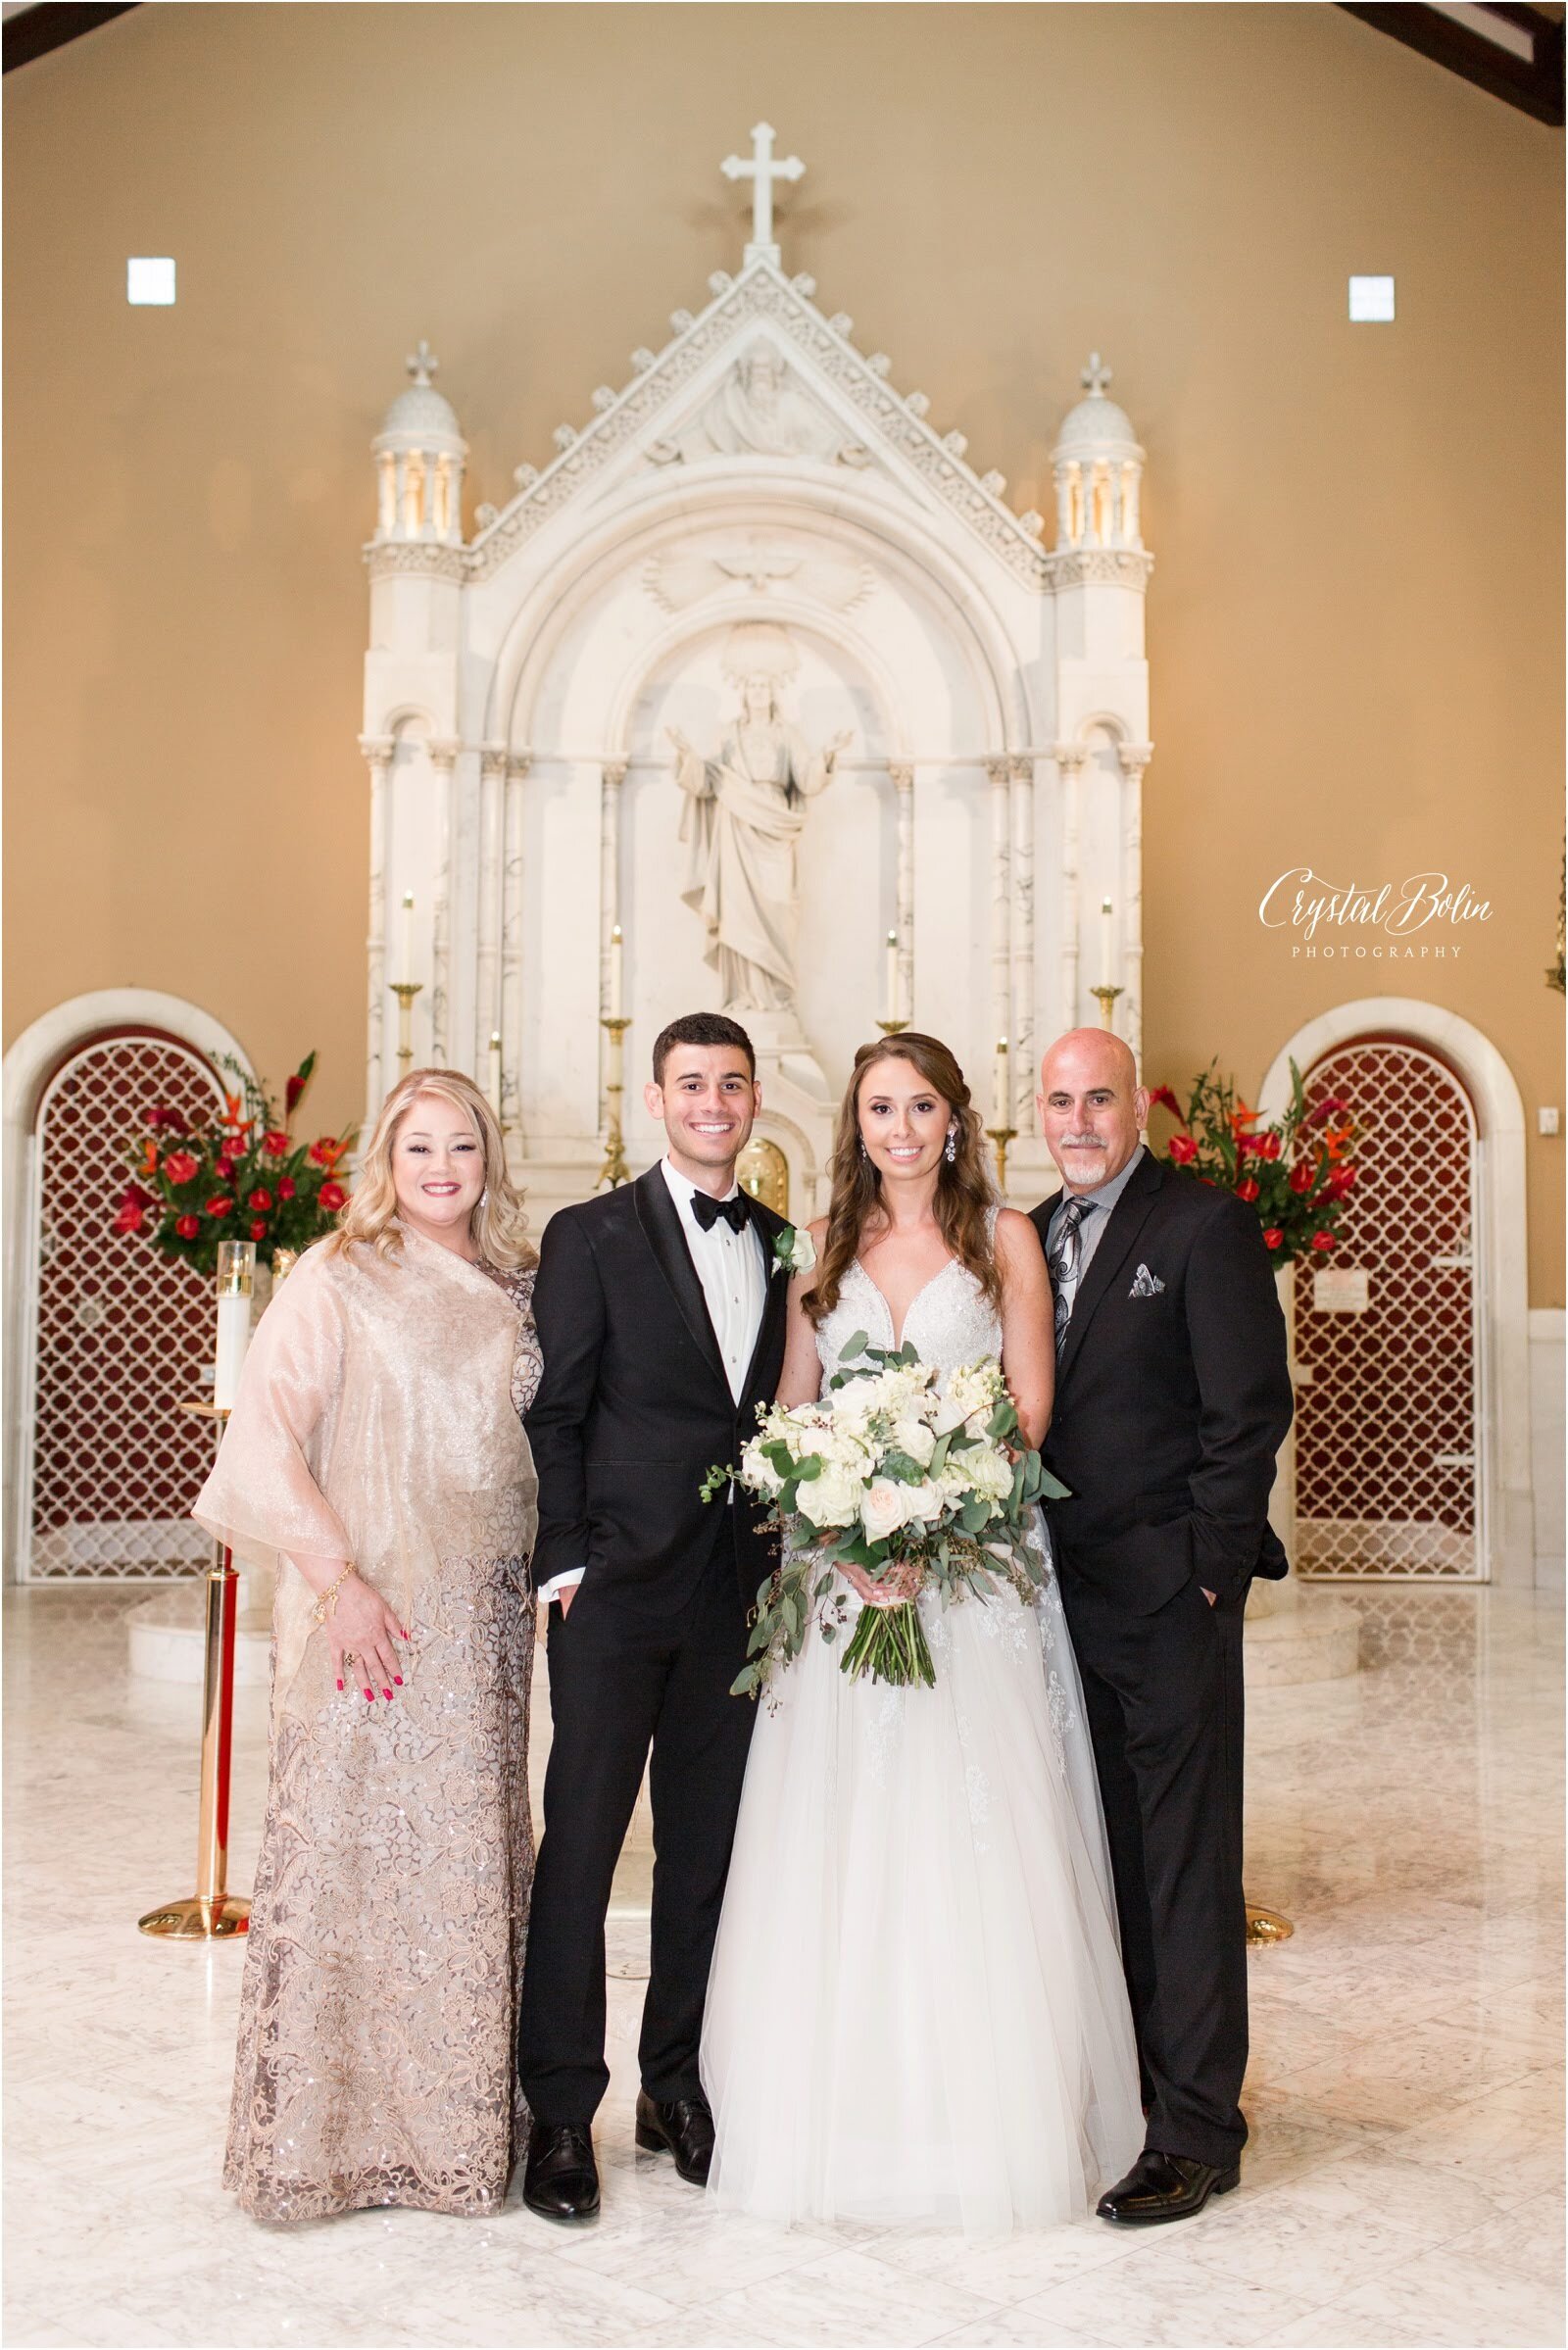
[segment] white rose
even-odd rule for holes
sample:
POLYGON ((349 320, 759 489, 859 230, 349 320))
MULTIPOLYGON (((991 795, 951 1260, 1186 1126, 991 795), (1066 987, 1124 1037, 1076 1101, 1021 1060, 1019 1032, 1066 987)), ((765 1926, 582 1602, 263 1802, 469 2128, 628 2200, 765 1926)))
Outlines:
POLYGON ((774 1496, 782 1490, 783 1481, 770 1460, 766 1458, 760 1444, 754 1441, 744 1448, 742 1456, 743 1471, 749 1483, 774 1496))
POLYGON ((966 1451, 962 1458, 963 1473, 972 1492, 993 1502, 999 1502, 1010 1496, 1013 1480, 1013 1465, 1001 1450, 992 1446, 982 1446, 966 1451))
POLYGON ((892 1444, 922 1468, 928 1465, 935 1449, 936 1436, 932 1428, 922 1419, 911 1414, 900 1418, 892 1433, 892 1444))
POLYGON ((773 1251, 776 1267, 789 1275, 804 1275, 812 1271, 817 1263, 815 1246, 808 1229, 789 1226, 775 1238, 773 1251))
POLYGON ((907 1496, 907 1522, 928 1525, 942 1515, 948 1506, 949 1498, 941 1484, 928 1479, 918 1484, 905 1489, 907 1496))
POLYGON ((868 1542, 874 1542, 884 1539, 908 1522, 911 1515, 909 1504, 911 1494, 918 1490, 889 1479, 876 1479, 864 1494, 859 1513, 868 1542))
POLYGON ((854 1521, 860 1507, 862 1488, 860 1479, 838 1465, 829 1463, 816 1478, 802 1483, 798 1489, 796 1509, 819 1530, 846 1527, 854 1521))

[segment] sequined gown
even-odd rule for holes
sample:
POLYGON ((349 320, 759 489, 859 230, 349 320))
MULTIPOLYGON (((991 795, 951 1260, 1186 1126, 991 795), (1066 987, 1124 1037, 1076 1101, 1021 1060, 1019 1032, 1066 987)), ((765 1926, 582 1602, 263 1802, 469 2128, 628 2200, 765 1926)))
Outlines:
MULTIPOLYGON (((944 1608, 930 1592, 919 1603, 938 1686, 896 1689, 842 1674, 846 1635, 830 1647, 813 1626, 756 1722, 706 2009, 701 2068, 717 2128, 710 2194, 720 2207, 784 2223, 833 2221, 959 2228, 974 2235, 1046 2226, 1079 2215, 1130 2165, 1144 2140, 1136 2051, 1120 1958, 1103 1826, 1075 1662, 1054 1579, 1032 1606, 1007 1588, 944 1608)), ((952 1260, 911 1303, 903 1333, 942 1374, 1001 1352, 1001 1322, 971 1276, 952 1260)), ((817 1335, 824 1382, 856 1331, 890 1348, 895 1339, 886 1299, 858 1262, 817 1335)))
MULTIPOLYGON (((301 2221, 378 2204, 477 2215, 499 2208, 529 2119, 515 2086, 514 2027, 534 1861, 527 1780, 528 1705, 535 1626, 527 1564, 535 1528, 534 1482, 521 1422, 543 1368, 531 1315, 532 1273, 487 1272, 509 1299, 515 1342, 494 1328, 497 1293, 469 1267, 434 1266, 434 1320, 408 1330, 398 1377, 445 1383, 428 1409, 452 1415, 455 1442, 472 1415, 495 1414, 460 1493, 442 1493, 445 1460, 430 1454, 398 1463, 402 1523, 423 1522, 430 1541, 367 1548, 344 1494, 344 1461, 374 1435, 376 1405, 340 1411, 325 1491, 342 1519, 362 1569, 415 1627, 411 1660, 392 1703, 336 1689, 323 1638, 308 1637, 288 1689, 275 1700, 270 1780, 251 1917, 224 2179, 248 2211, 265 2221, 301 2221), (510 1465, 500 1490, 472 1491, 498 1460, 510 1465), (470 1356, 464 1338, 477 1306, 478 1337, 470 1356)), ((263 1319, 235 1411, 237 1424, 263 1337, 311 1261, 305 1258, 263 1319)), ((244 1504, 203 1494, 205 1522, 232 1522, 244 1504)), ((350 1328, 363 1355, 378 1344, 374 1315, 350 1328)), ((428 1245, 417 1268, 431 1287, 428 1245)))

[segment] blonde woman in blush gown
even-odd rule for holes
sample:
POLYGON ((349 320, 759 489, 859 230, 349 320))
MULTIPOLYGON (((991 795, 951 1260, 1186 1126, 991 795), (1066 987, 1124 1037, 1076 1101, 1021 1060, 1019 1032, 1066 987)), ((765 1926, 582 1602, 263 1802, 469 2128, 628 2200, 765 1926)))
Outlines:
POLYGON ((245 1559, 277 1567, 270 1781, 251 1917, 224 2181, 258 2219, 291 2222, 380 2204, 475 2215, 498 2209, 528 2122, 515 2088, 514 2040, 533 1863, 527 1779, 528 1695, 535 1626, 528 1569, 536 1523, 535 1479, 521 1419, 541 1377, 530 1304, 535 1260, 490 1105, 466 1076, 429 1069, 405 1077, 386 1100, 338 1232, 307 1251, 259 1323, 219 1457, 193 1514, 245 1559))
MULTIPOLYGON (((937 1686, 899 1688, 844 1676, 845 1640, 827 1645, 812 1623, 800 1657, 779 1676, 756 1721, 708 1997, 701 2066, 716 2128, 709 2189, 720 2206, 781 2223, 838 2221, 961 2228, 974 2235, 1063 2222, 1087 2211, 1142 2145, 1138 2062, 1119 1951, 1106 1843, 1080 1688, 1058 1594, 1050 1579, 1033 1605, 1007 1586, 944 1608, 932 1593, 919 1600, 937 1686)), ((1000 1355, 1027 1444, 1038 1444, 1049 1419, 1054 1378, 1053 1308, 1043 1250, 1027 1218, 995 1203, 979 1119, 953 1054, 936 1040, 909 1031, 859 1051, 838 1126, 829 1215, 812 1228, 819 1262, 793 1282, 781 1401, 814 1400, 858 1331, 889 1350, 907 1339, 941 1376, 1000 1355)), ((875 1602, 869 1579, 848 1567, 839 1586, 851 1610, 875 1602)))

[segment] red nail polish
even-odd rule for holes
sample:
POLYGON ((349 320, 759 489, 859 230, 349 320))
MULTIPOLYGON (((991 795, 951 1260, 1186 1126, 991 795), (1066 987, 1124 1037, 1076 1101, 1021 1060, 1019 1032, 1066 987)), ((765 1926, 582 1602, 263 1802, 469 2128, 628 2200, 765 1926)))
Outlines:
POLYGON ((403 1681, 401 1676, 394 1676, 395 1686, 399 1687, 403 1686, 403 1681))
POLYGON ((388 1688, 383 1688, 383 1696, 386 1701, 390 1702, 392 1698, 392 1690, 388 1688))
POLYGON ((373 1703, 373 1690, 369 1688, 366 1688, 364 1693, 366 1700, 373 1703))
POLYGON ((345 1685, 343 1680, 339 1678, 336 1683, 336 1688, 340 1692, 344 1689, 345 1685))

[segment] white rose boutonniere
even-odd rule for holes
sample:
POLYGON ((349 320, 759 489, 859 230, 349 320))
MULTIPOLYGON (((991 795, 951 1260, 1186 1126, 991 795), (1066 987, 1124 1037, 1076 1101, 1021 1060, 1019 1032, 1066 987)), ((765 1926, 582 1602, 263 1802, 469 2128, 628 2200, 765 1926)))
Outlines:
POLYGON ((807 1275, 813 1270, 817 1261, 815 1248, 808 1230, 787 1225, 776 1237, 773 1246, 774 1271, 790 1275, 807 1275))

